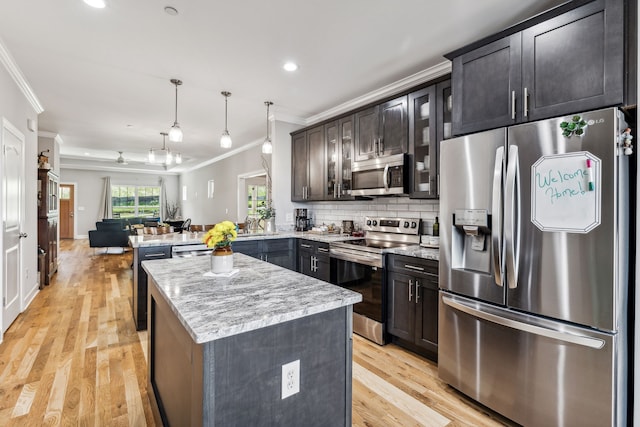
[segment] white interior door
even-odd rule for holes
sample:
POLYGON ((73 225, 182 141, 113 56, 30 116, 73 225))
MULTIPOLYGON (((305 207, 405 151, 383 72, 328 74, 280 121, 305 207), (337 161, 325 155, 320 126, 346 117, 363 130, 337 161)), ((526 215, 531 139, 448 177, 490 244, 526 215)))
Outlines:
POLYGON ((5 119, 2 120, 2 156, 1 160, 2 166, 2 251, 4 270, 2 274, 3 305, 2 332, 6 331, 11 324, 16 318, 20 312, 20 297, 22 286, 22 276, 21 271, 22 257, 20 239, 27 236, 21 233, 23 216, 23 185, 22 178, 24 170, 24 136, 21 132, 5 119))

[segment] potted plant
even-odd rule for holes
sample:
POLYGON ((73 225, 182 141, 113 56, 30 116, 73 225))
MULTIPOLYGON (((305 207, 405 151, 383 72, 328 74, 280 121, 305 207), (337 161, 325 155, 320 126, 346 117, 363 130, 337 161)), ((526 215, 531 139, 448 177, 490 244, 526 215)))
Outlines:
POLYGON ((216 273, 227 273, 232 271, 233 267, 233 252, 230 244, 237 239, 236 225, 229 220, 218 223, 205 234, 202 241, 210 248, 214 248, 211 258, 211 272, 216 273))
POLYGON ((272 233, 276 232, 275 219, 275 208, 271 204, 269 200, 266 206, 257 210, 260 217, 261 225, 265 233, 272 233))

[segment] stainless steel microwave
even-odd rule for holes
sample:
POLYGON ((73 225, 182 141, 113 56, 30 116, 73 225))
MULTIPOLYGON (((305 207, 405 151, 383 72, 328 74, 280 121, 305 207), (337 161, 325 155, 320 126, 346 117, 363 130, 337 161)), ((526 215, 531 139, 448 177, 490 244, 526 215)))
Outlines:
POLYGON ((376 158, 352 163, 352 188, 351 195, 360 196, 375 196, 408 194, 409 173, 410 165, 406 154, 396 155, 376 158))

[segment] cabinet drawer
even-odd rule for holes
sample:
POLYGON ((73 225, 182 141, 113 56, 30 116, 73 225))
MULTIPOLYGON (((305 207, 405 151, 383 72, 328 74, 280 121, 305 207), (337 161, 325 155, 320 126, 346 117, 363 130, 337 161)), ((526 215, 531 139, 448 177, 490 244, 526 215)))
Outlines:
POLYGON ((388 268, 392 271, 406 273, 435 281, 437 287, 438 277, 438 261, 419 258, 400 255, 392 255, 394 254, 388 256, 388 268))

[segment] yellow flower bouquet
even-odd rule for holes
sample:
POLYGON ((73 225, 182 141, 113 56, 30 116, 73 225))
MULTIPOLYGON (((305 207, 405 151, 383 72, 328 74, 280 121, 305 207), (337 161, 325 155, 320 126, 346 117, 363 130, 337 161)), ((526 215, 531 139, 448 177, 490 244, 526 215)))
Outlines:
POLYGON ((227 220, 216 224, 213 228, 208 231, 203 238, 203 242, 209 247, 222 248, 231 246, 231 242, 235 241, 237 237, 236 227, 234 223, 227 220))

